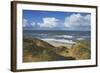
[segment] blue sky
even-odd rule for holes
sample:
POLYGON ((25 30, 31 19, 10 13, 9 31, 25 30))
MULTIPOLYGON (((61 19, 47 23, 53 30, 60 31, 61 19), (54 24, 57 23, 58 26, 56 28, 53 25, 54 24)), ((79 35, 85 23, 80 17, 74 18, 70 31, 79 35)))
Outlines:
POLYGON ((23 27, 24 29, 37 30, 90 30, 91 20, 91 15, 90 13, 86 13, 72 12, 65 12, 51 11, 43 11, 29 10, 23 10, 23 27))

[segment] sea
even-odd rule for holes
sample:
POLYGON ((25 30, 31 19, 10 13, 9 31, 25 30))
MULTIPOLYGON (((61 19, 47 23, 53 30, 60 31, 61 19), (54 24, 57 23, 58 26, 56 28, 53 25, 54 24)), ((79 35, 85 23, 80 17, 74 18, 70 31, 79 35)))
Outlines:
POLYGON ((80 40, 89 40, 90 42, 91 38, 91 31, 76 31, 62 30, 23 30, 23 38, 36 38, 40 39, 44 41, 48 41, 62 43, 67 43, 72 44, 80 40))

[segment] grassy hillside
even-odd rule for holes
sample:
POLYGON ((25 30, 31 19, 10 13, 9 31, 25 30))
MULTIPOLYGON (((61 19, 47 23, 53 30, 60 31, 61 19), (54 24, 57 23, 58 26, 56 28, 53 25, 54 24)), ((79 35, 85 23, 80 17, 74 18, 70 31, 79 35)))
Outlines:
MULTIPOLYGON (((33 38, 35 39, 23 39, 23 62, 32 62, 37 61, 35 62, 40 61, 50 61, 65 60, 72 60, 76 58, 69 57, 65 57, 59 54, 58 51, 61 52, 63 49, 63 47, 58 47, 60 48, 56 47, 55 47, 46 42, 43 41, 39 39, 33 38)), ((64 51, 66 49, 65 47, 64 51)))
POLYGON ((79 41, 78 41, 74 44, 73 44, 71 48, 68 48, 64 46, 56 47, 55 47, 48 43, 44 41, 39 39, 34 38, 32 39, 23 39, 23 62, 32 62, 47 61, 56 61, 61 60, 59 61, 64 60, 79 60, 90 59, 91 57, 91 52, 90 52, 91 50, 90 47, 91 49, 90 45, 90 41, 83 40, 79 41))
POLYGON ((85 40, 81 40, 83 41, 78 41, 77 43, 72 45, 72 47, 70 51, 70 55, 76 58, 77 59, 90 59, 91 57, 91 48, 90 50, 91 46, 90 48, 90 42, 85 40))

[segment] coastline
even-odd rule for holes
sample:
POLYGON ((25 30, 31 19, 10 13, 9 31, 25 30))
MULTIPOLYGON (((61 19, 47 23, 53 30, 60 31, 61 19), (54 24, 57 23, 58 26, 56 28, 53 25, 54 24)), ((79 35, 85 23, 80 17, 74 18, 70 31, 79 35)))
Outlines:
POLYGON ((32 62, 47 61, 54 61, 69 60, 80 60, 89 59, 91 58, 90 45, 89 46, 90 42, 85 40, 77 41, 75 44, 71 43, 62 43, 51 41, 45 41, 40 39, 34 38, 24 38, 23 41, 24 45, 23 43, 23 62, 32 62))
POLYGON ((53 41, 45 41, 52 45, 56 47, 58 47, 65 46, 63 47, 71 48, 71 46, 75 43, 64 43, 53 41))

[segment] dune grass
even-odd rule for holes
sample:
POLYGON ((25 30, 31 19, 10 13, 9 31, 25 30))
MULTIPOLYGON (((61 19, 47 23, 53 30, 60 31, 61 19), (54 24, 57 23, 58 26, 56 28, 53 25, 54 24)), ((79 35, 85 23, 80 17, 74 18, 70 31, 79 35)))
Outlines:
POLYGON ((90 42, 85 40, 80 40, 82 41, 77 41, 77 43, 72 45, 72 47, 69 51, 71 56, 75 57, 77 60, 84 59, 90 59, 91 57, 91 48, 90 50, 91 46, 90 48, 90 42))
POLYGON ((90 41, 83 40, 79 41, 78 41, 74 44, 73 44, 71 48, 70 48, 63 46, 57 47, 53 46, 50 44, 44 41, 39 39, 34 39, 34 38, 32 39, 23 39, 23 62, 33 62, 46 61, 50 61, 65 60, 79 60, 90 59, 91 57, 91 52, 89 51, 91 51, 90 47, 91 49, 90 45, 90 41))

